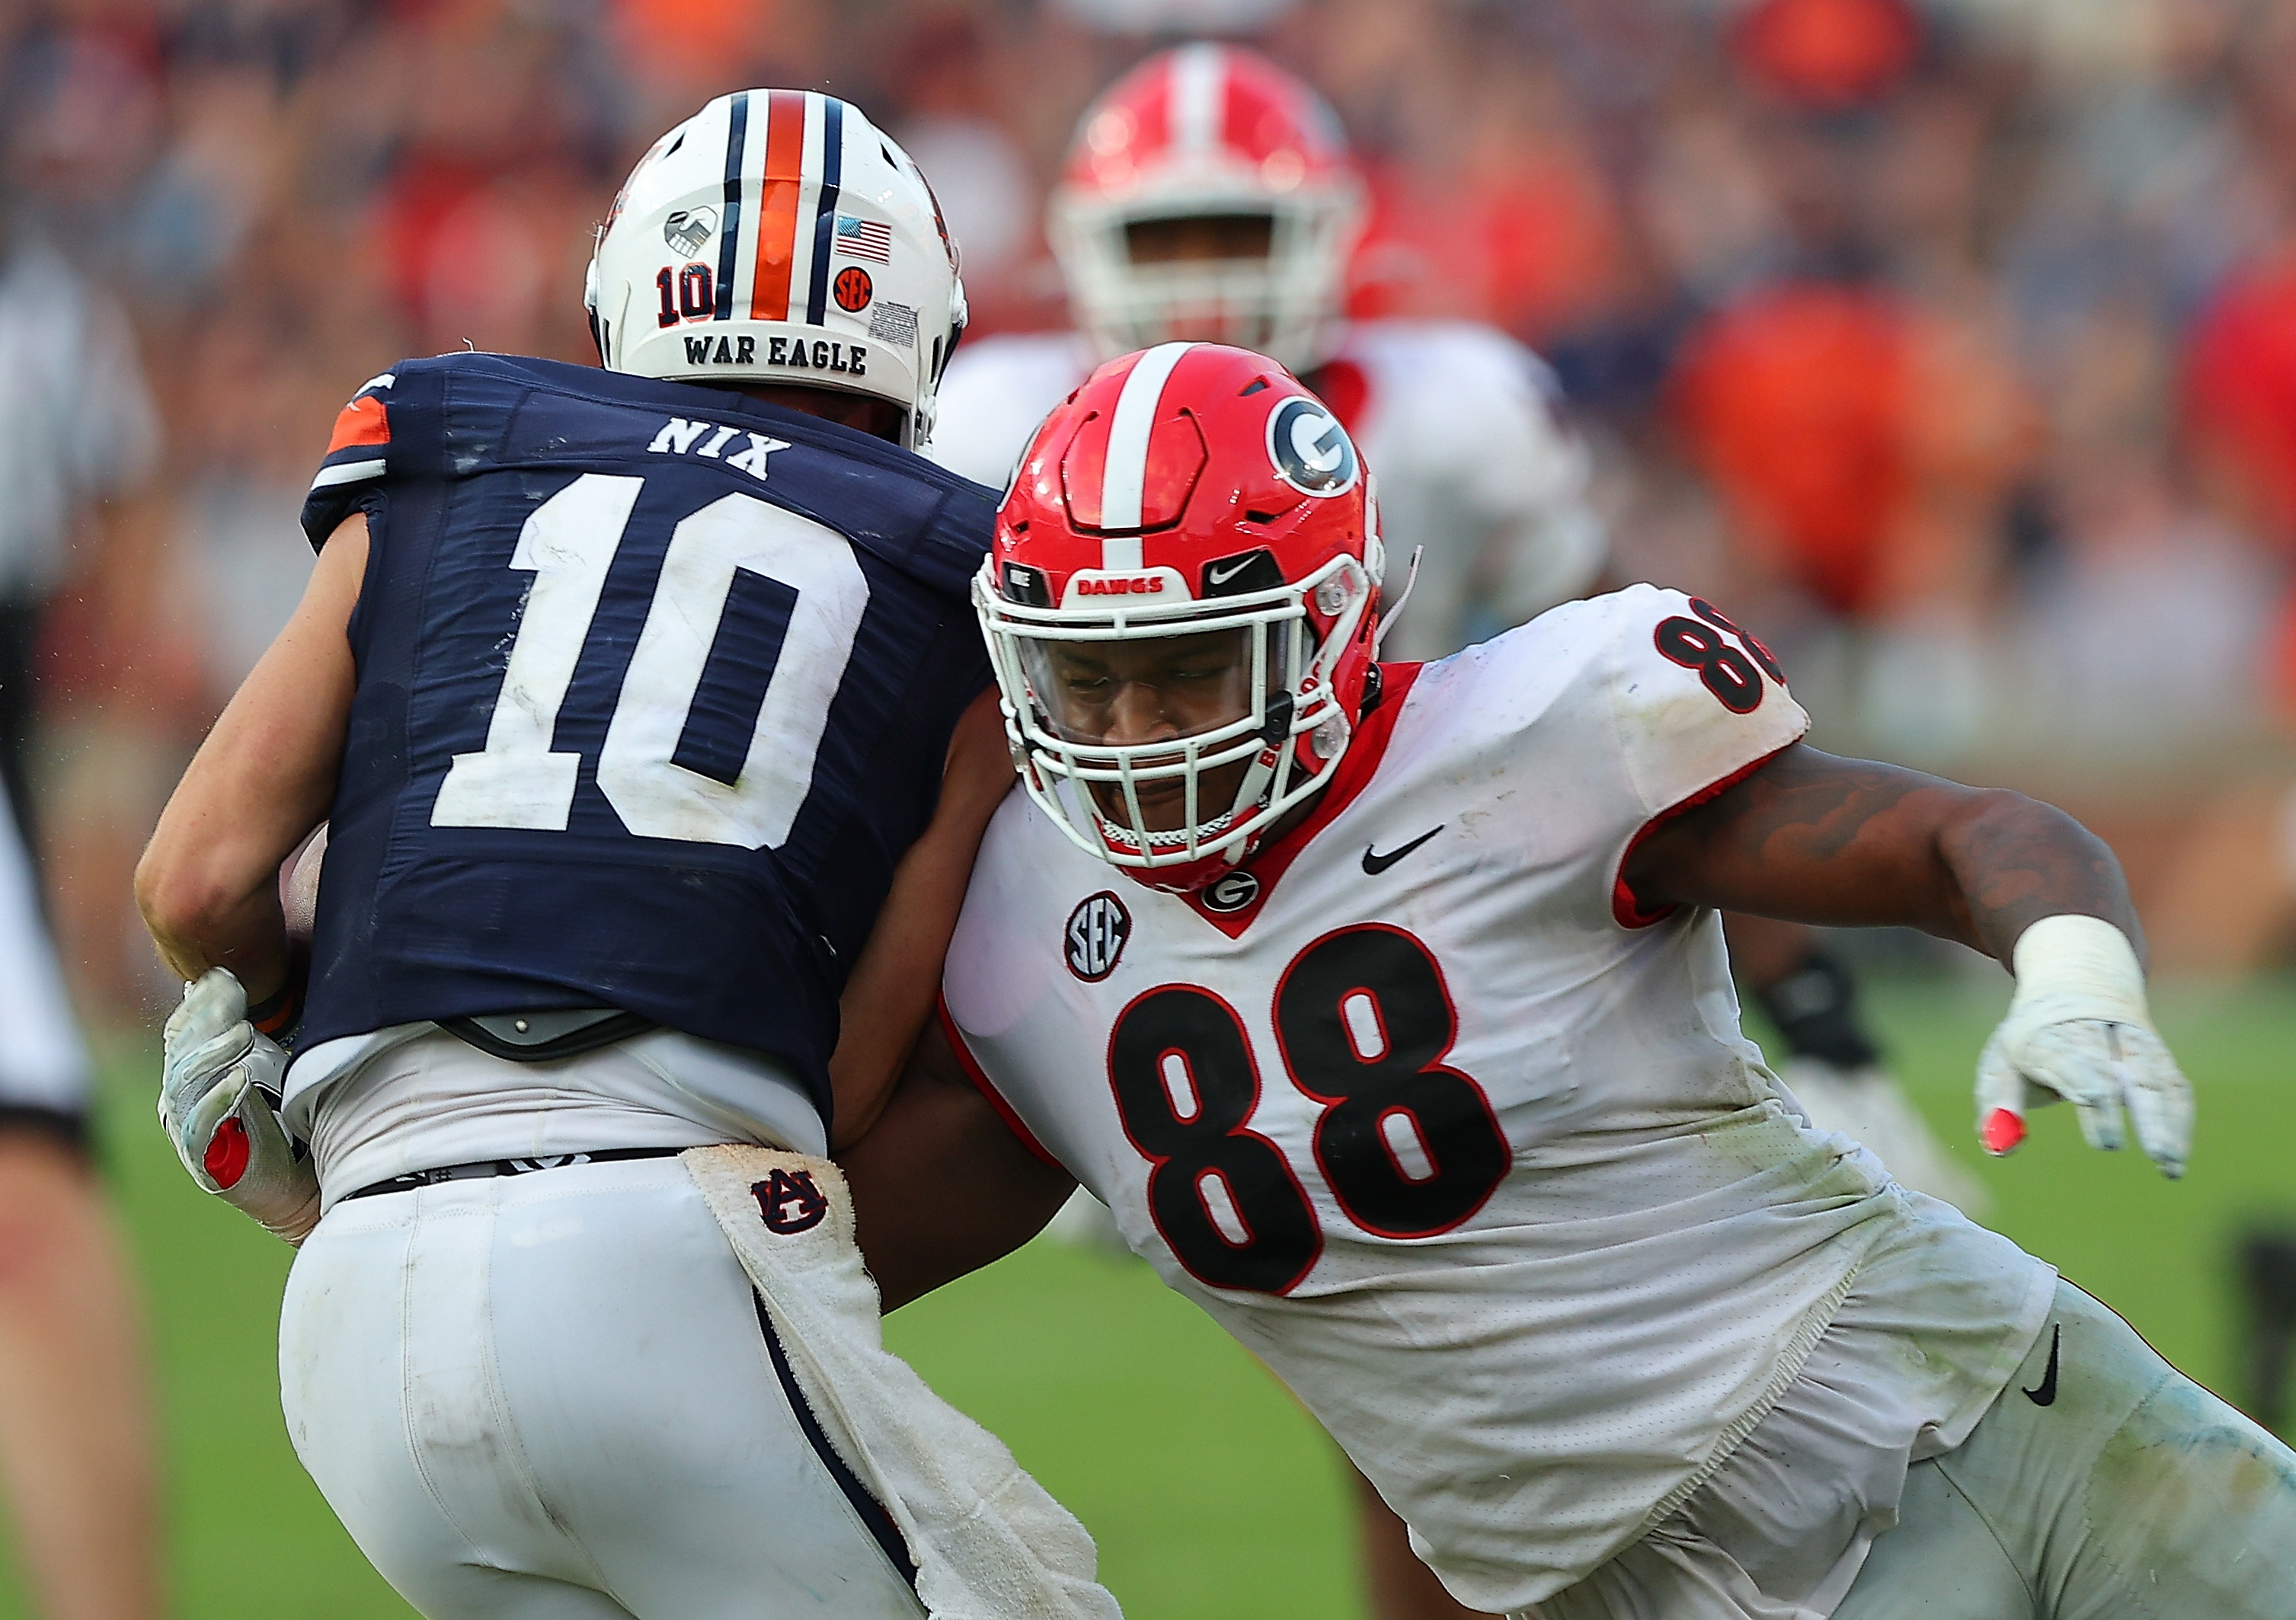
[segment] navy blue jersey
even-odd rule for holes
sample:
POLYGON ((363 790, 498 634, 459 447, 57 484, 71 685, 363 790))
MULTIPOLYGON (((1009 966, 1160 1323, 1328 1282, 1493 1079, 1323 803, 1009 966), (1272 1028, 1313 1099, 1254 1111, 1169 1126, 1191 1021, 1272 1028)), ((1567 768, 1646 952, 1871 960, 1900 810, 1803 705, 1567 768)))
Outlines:
POLYGON ((369 384, 344 412, 302 516, 316 546, 355 510, 368 515, 370 560, 349 632, 358 674, 318 903, 305 1044, 410 1021, 529 1010, 616 1006, 692 1035, 767 1053, 808 1080, 825 1118, 839 995, 905 852, 931 820, 954 723, 991 677, 965 589, 990 540, 994 494, 870 436, 728 392, 527 358, 465 354, 406 363, 369 384))

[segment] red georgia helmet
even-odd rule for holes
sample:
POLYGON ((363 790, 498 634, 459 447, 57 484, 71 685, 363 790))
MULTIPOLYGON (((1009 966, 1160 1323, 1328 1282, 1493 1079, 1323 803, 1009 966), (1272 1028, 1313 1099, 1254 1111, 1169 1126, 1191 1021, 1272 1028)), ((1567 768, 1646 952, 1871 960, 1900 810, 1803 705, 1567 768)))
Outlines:
POLYGON ((1047 212, 1048 233, 1062 268, 1078 323, 1105 356, 1186 337, 1211 337, 1268 353, 1299 370, 1312 365, 1342 299, 1348 259, 1362 222, 1364 191, 1336 118, 1312 88, 1263 57, 1232 46, 1197 42, 1152 56, 1114 84, 1086 111, 1047 212), (1127 228, 1149 219, 1226 215, 1267 216, 1271 225, 1267 257, 1187 262, 1135 263, 1127 228))
POLYGON ((1021 460, 974 590, 1025 787, 1034 800, 1078 845, 1159 888, 1190 892, 1248 858, 1277 819, 1319 789, 1339 765, 1359 715, 1373 655, 1376 595, 1385 562, 1368 476, 1336 415, 1267 357, 1218 344, 1171 343, 1107 363, 1046 420, 1021 460), (1063 646, 1202 636, 1232 632, 1230 701, 1209 724, 1146 742, 1112 743, 1078 726, 1053 671, 1063 646), (1183 825, 1152 831, 1140 790, 1185 788, 1183 825), (1201 797, 1208 774, 1248 762, 1238 788, 1216 805, 1201 797))

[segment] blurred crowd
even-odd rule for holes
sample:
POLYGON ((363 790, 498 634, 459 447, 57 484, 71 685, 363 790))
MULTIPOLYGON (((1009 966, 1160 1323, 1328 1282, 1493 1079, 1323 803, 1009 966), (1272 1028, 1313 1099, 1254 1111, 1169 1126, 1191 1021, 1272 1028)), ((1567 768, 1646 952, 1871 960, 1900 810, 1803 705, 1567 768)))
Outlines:
MULTIPOLYGON (((1551 360, 1596 455, 1621 574, 1708 588, 1775 634, 1829 735, 1917 762, 2050 761, 2102 781, 2171 779, 2194 826, 2229 817, 2284 844, 2279 796, 2240 798, 2296 703, 2296 0, 0 0, 0 372, 31 331, 73 324, 79 401, 64 444, 84 494, 65 542, 0 555, 0 610, 32 625, 34 821, 66 956, 91 1012, 144 1011, 156 970, 126 904, 130 863, 190 749, 294 601, 309 564, 295 513, 340 401, 398 356, 463 346, 590 359, 578 291, 595 224, 644 143, 714 94, 748 83, 817 86, 857 102, 904 139, 935 183, 961 244, 978 329, 1051 327, 1064 317, 1037 211, 1081 106, 1122 66, 1187 29, 1254 39, 1326 92, 1365 160, 1375 204, 1352 280, 1357 312, 1460 315, 1501 324, 1551 360)), ((2161 855, 2200 871, 2209 847, 2161 855)))

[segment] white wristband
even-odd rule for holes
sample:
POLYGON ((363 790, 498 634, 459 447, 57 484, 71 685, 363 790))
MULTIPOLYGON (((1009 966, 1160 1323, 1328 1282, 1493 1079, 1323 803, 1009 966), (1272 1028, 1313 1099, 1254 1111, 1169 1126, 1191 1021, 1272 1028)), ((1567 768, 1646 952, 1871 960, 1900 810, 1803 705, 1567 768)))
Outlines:
POLYGON ((2033 922, 2018 938, 2012 953, 2016 986, 2009 1019, 2021 1027, 2033 1028, 2070 1019, 2096 1019, 2151 1027, 2143 971, 2130 940, 2116 925, 2087 914, 2057 914, 2033 922))

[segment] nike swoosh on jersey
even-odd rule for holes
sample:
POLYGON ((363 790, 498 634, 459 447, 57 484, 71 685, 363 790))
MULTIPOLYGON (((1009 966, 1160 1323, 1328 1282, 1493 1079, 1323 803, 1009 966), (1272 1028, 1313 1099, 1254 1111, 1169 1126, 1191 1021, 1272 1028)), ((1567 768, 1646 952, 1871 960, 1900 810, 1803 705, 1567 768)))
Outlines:
POLYGON ((2062 1323, 2053 1325, 2052 1346, 2043 1378, 2038 1387, 2021 1391, 2038 1406, 2046 1407, 2054 1403, 2057 1396, 2062 1323))
POLYGON ((1362 858, 1362 868, 1366 875, 1379 875, 1443 830, 1444 823, 1390 852, 1379 855, 1368 845, 1362 858))

